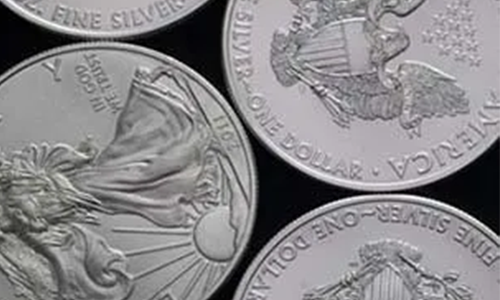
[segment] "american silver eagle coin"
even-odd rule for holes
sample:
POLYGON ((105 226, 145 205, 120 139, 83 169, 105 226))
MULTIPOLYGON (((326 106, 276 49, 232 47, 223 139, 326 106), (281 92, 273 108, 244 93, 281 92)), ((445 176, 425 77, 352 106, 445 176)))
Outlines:
POLYGON ((404 195, 371 195, 346 199, 329 204, 307 214, 287 226, 268 243, 249 267, 237 290, 234 300, 281 300, 286 299, 309 300, 331 300, 335 299, 364 300, 386 299, 409 300, 422 299, 431 300, 500 299, 500 238, 481 223, 465 213, 454 208, 429 199, 404 195))
POLYGON ((230 0, 227 10, 223 44, 226 75, 234 101, 249 126, 270 150, 301 171, 330 184, 366 191, 401 190, 429 184, 452 174, 469 164, 484 152, 498 139, 500 131, 500 6, 497 0, 476 1, 472 0, 357 0, 343 1, 321 0, 285 0, 263 1, 230 0))
POLYGON ((89 43, 54 49, 21 63, 0 78, 0 299, 5 300, 182 300, 207 300, 231 273, 245 249, 253 224, 256 206, 256 183, 253 156, 243 129, 227 102, 205 79, 183 64, 169 57, 141 47, 111 43, 89 43))
POLYGON ((208 2, 210 0, 153 0, 149 1, 133 0, 57 0, 0 0, 13 11, 27 20, 46 29, 68 35, 89 38, 128 38, 150 33, 172 25, 191 14, 208 2))

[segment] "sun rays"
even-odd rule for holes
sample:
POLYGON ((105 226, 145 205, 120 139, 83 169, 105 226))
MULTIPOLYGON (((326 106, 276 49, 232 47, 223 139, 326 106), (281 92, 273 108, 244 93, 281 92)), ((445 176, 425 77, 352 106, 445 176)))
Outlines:
POLYGON ((118 227, 112 229, 112 232, 116 233, 135 234, 145 234, 172 235, 179 235, 188 236, 192 234, 192 231, 188 229, 175 229, 153 228, 145 228, 123 227, 118 227))
POLYGON ((196 271, 195 275, 191 277, 191 279, 186 287, 180 297, 180 300, 186 300, 187 298, 193 290, 196 284, 197 284, 201 277, 205 272, 208 266, 208 263, 201 263, 196 271))
POLYGON ((134 274, 134 278, 137 282, 137 280, 141 279, 168 267, 189 257, 195 255, 196 251, 191 251, 187 253, 175 258, 155 266, 147 269, 138 273, 135 276, 134 274))
POLYGON ((123 254, 128 257, 132 257, 134 256, 148 254, 161 251, 170 250, 187 247, 191 246, 194 244, 190 241, 186 242, 185 242, 174 244, 170 243, 153 247, 149 247, 135 250, 126 252, 123 254))
POLYGON ((111 230, 114 234, 124 235, 123 237, 139 235, 153 235, 155 240, 162 241, 155 245, 144 246, 133 249, 124 250, 124 255, 131 261, 157 254, 164 255, 169 258, 163 261, 153 260, 155 264, 144 267, 140 265, 143 269, 136 272, 133 276, 138 288, 150 278, 157 276, 165 277, 158 286, 150 289, 150 295, 146 295, 145 300, 171 299, 187 300, 191 297, 198 298, 208 295, 224 276, 230 260, 226 261, 218 261, 206 255, 200 248, 196 241, 195 235, 196 227, 203 218, 212 212, 223 209, 228 207, 212 207, 201 204, 192 204, 187 211, 188 218, 192 220, 188 227, 178 228, 134 227, 116 227, 111 230), (165 242, 160 236, 168 237, 169 242, 165 242))

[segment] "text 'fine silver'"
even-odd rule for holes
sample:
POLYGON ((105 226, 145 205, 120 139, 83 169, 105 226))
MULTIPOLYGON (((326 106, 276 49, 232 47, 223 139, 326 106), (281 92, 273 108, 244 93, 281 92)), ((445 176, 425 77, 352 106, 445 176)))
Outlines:
POLYGON ((402 195, 377 195, 351 198, 329 204, 305 215, 285 228, 264 248, 248 270, 233 300, 282 300, 286 299, 309 300, 452 300, 499 299, 500 265, 500 241, 498 237, 475 219, 451 207, 429 199, 402 195))
POLYGON ((47 29, 66 34, 90 38, 124 38, 149 33, 170 25, 189 15, 210 0, 115 0, 0 0, 7 6, 24 18, 47 29))

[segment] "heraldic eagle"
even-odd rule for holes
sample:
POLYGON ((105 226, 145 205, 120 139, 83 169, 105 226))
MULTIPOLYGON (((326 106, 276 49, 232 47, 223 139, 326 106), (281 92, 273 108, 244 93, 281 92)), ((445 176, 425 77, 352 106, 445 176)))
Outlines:
POLYGON ((401 27, 395 28, 383 27, 380 21, 384 15, 391 14, 401 17, 407 16, 417 9, 426 0, 357 0, 347 1, 351 5, 337 6, 335 1, 323 0, 298 0, 293 2, 297 7, 297 12, 289 28, 281 28, 275 32, 272 44, 271 57, 271 64, 278 80, 283 86, 288 87, 300 82, 307 84, 320 99, 332 117, 334 122, 343 127, 349 127, 351 120, 355 116, 363 120, 390 120, 398 118, 402 127, 407 130, 411 130, 419 126, 424 118, 454 116, 469 113, 469 102, 465 90, 459 86, 455 78, 429 65, 414 61, 404 61, 393 69, 389 69, 386 65, 410 47, 410 37, 401 27))

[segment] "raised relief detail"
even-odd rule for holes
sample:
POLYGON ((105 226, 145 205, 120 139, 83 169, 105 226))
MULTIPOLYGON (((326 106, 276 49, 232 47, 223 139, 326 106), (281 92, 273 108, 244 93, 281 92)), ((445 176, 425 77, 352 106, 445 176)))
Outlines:
POLYGON ((289 28, 280 28, 274 34, 271 50, 271 65, 278 80, 284 87, 290 87, 300 82, 308 86, 321 101, 335 123, 344 128, 348 128, 355 117, 366 121, 399 119, 400 126, 413 136, 412 132, 420 132, 420 125, 424 118, 451 116, 469 113, 469 102, 465 90, 458 85, 455 78, 421 62, 406 61, 391 69, 386 65, 410 47, 410 37, 401 26, 393 28, 382 25, 381 20, 384 16, 391 14, 401 18, 408 16, 422 5, 426 0, 351 0, 343 1, 321 0, 291 0, 297 9, 289 28))
POLYGON ((429 271, 421 265, 423 258, 423 253, 417 248, 402 241, 394 240, 383 240, 366 244, 359 249, 359 255, 360 261, 358 269, 354 271, 335 283, 315 288, 304 295, 301 300, 374 300, 387 299, 410 300, 473 300, 472 290, 465 285, 457 284, 460 274, 455 271, 450 271, 442 275, 429 271))
POLYGON ((469 64, 472 68, 481 66, 482 58, 479 52, 479 43, 477 39, 477 28, 475 24, 476 15, 470 4, 471 0, 450 0, 446 6, 445 10, 433 16, 433 24, 432 28, 424 31, 422 37, 424 43, 432 44, 436 46, 439 55, 452 58, 456 62, 469 64))
POLYGON ((98 218, 93 212, 105 210, 100 201, 75 187, 68 178, 68 173, 91 162, 90 157, 66 145, 59 145, 52 147, 45 145, 38 147, 34 145, 21 152, 11 154, 11 158, 2 158, 0 169, 0 270, 4 273, 15 290, 15 296, 29 300, 80 300, 92 298, 115 300, 125 299, 132 287, 131 275, 126 272, 127 261, 121 252, 111 247, 102 236, 89 229, 85 225, 98 224, 98 218))
MULTIPOLYGON (((137 281, 180 260, 191 258, 190 268, 197 267, 196 278, 206 273, 211 274, 203 289, 206 293, 223 275, 224 269, 234 256, 241 243, 249 207, 245 193, 231 160, 219 143, 204 114, 200 99, 186 76, 174 67, 166 66, 155 70, 139 69, 134 76, 128 99, 117 120, 115 136, 108 146, 101 148, 88 138, 75 148, 67 144, 47 145, 31 145, 19 152, 7 153, 1 158, 0 171, 0 272, 6 276, 18 298, 28 300, 117 300, 132 299, 137 281), (132 214, 148 220, 152 226, 145 228, 112 228, 115 234, 159 234, 191 237, 183 243, 157 246, 143 249, 118 249, 99 234, 101 216, 108 217, 119 214, 132 214), (185 253, 181 256, 135 274, 130 274, 129 267, 132 260, 150 253, 182 248, 185 253)), ((164 286, 151 291, 153 297, 169 297, 168 288, 183 277, 185 272, 177 275, 164 286)), ((187 297, 193 289, 187 286, 182 297, 187 297)))

